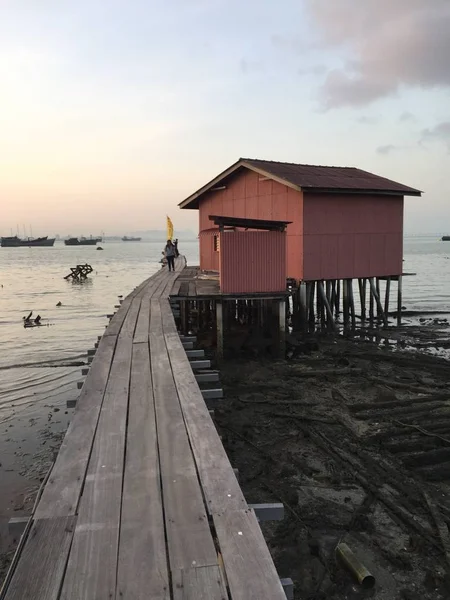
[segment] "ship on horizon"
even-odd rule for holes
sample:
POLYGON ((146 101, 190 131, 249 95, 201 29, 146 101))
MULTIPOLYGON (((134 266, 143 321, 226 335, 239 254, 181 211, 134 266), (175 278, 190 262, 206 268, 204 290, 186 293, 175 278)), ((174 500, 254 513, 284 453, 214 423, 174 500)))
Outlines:
POLYGON ((53 247, 56 238, 50 238, 46 236, 35 238, 30 237, 28 238, 19 238, 16 234, 16 236, 1 237, 0 244, 1 247, 53 247))
POLYGON ((120 239, 122 239, 122 241, 141 241, 142 238, 140 237, 124 236, 120 239))
POLYGON ((91 236, 88 238, 82 236, 82 237, 79 238, 75 237, 69 237, 68 239, 64 240, 64 244, 67 246, 78 246, 83 245, 92 246, 96 245, 100 240, 101 242, 101 238, 97 237, 93 237, 91 236))

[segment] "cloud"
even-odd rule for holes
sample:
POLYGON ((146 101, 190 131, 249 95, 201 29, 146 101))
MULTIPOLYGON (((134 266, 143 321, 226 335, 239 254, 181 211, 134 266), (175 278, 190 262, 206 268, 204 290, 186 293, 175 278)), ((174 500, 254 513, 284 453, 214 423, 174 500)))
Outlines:
POLYGON ((387 155, 389 154, 397 148, 395 145, 389 144, 387 145, 379 146, 376 151, 378 152, 376 153, 383 155, 387 155))
POLYGON ((442 122, 431 128, 424 129, 422 132, 421 143, 429 141, 441 141, 445 143, 450 151, 450 121, 445 121, 447 122, 442 122))
POLYGON ((239 63, 239 67, 241 72, 244 74, 248 74, 259 71, 263 70, 263 65, 261 62, 255 61, 251 61, 244 58, 242 58, 239 63))
POLYGON ((307 75, 320 76, 324 75, 327 71, 328 70, 326 66, 322 64, 318 64, 311 67, 303 68, 299 68, 297 72, 300 76, 307 75))
POLYGON ((416 119, 416 118, 411 112, 407 111, 405 111, 400 115, 399 120, 401 122, 415 121, 416 119))
POLYGON ((379 118, 375 116, 369 116, 363 115, 357 119, 357 123, 358 122, 362 124, 372 125, 377 123, 379 122, 379 118))
POLYGON ((428 3, 421 0, 368 0, 357 2, 350 0, 303 0, 320 31, 320 43, 323 48, 334 51, 334 57, 340 56, 345 66, 330 71, 321 90, 325 108, 366 105, 380 98, 393 95, 403 86, 430 88, 441 86, 450 87, 450 70, 447 65, 450 52, 450 3, 446 0, 434 0, 428 3))

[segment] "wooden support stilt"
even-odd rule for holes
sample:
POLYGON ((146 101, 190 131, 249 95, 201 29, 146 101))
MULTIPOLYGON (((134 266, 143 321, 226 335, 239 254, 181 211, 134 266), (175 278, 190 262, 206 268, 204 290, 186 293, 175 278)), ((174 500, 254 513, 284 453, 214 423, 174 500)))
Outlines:
POLYGON ((308 291, 308 299, 309 313, 308 317, 309 327, 309 331, 315 331, 315 317, 314 304, 315 282, 313 281, 308 283, 309 288, 308 291))
POLYGON ((281 358, 285 357, 286 349, 286 304, 284 299, 278 302, 279 320, 279 338, 278 351, 281 358))
POLYGON ((369 278, 369 281, 372 292, 372 296, 373 295, 377 305, 377 311, 378 313, 381 317, 384 323, 385 327, 388 327, 388 323, 387 318, 384 312, 382 304, 375 285, 374 278, 372 277, 373 278, 369 278))
POLYGON ((366 319, 366 299, 365 288, 364 284, 365 280, 361 278, 358 279, 359 293, 360 298, 361 314, 361 319, 362 323, 364 323, 366 319))
POLYGON ((340 294, 341 286, 339 278, 336 282, 336 287, 335 306, 335 313, 336 319, 338 319, 340 314, 340 294))
POLYGON ((348 292, 349 310, 351 318, 351 324, 352 330, 355 330, 356 326, 355 309, 354 301, 353 286, 353 281, 354 280, 351 279, 347 280, 348 292))
POLYGON ((216 322, 217 334, 216 338, 217 342, 217 358, 222 360, 224 351, 224 338, 223 315, 223 305, 221 300, 216 300, 216 322))
MULTIPOLYGON (((373 325, 374 315, 374 298, 372 288, 373 287, 369 285, 369 317, 371 326, 373 325)), ((370 284, 370 280, 369 278, 369 282, 370 284)))
MULTIPOLYGON (((381 301, 380 281, 380 280, 377 276, 375 279, 376 286, 376 290, 378 297, 381 301)), ((381 316, 379 313, 377 309, 377 317, 379 321, 381 316)))
POLYGON ((402 318, 402 275, 398 275, 398 286, 397 307, 397 326, 399 327, 401 326, 402 318))
POLYGON ((349 310, 348 287, 348 282, 345 278, 342 282, 343 294, 343 309, 344 327, 344 331, 348 331, 349 319, 349 310))
POLYGON ((299 284, 299 303, 300 323, 300 327, 303 332, 307 329, 308 317, 308 313, 307 290, 307 285, 304 281, 299 284))
POLYGON ((385 298, 384 311, 386 316, 388 316, 389 312, 390 292, 391 277, 387 277, 386 282, 385 294, 385 298))
POLYGON ((317 295, 318 309, 320 306, 320 313, 321 331, 325 330, 326 326, 326 312, 323 298, 325 297, 325 291, 322 297, 322 295, 319 291, 319 283, 321 284, 321 288, 324 289, 324 286, 323 281, 319 281, 321 282, 317 282, 317 295))
POLYGON ((335 332, 338 332, 338 329, 334 320, 332 310, 324 288, 323 282, 318 280, 317 285, 318 295, 320 295, 322 299, 324 307, 325 307, 328 318, 328 322, 335 332))
POLYGON ((331 285, 331 291, 330 306, 332 310, 333 312, 334 310, 336 299, 336 281, 334 280, 332 280, 331 285))

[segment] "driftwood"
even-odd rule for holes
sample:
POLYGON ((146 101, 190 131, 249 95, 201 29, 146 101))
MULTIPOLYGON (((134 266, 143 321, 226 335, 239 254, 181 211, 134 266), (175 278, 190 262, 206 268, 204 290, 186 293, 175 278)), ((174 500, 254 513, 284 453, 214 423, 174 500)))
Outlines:
POLYGON ((317 422, 330 424, 334 424, 336 423, 335 419, 317 416, 292 413, 267 413, 267 416, 270 416, 280 418, 295 419, 303 421, 317 422))
POLYGON ((396 399, 384 401, 379 401, 360 403, 354 403, 348 407, 351 412, 357 412, 367 410, 374 410, 387 408, 404 407, 409 407, 416 404, 429 404, 439 402, 440 406, 446 400, 450 400, 450 393, 444 393, 442 392, 426 396, 421 396, 403 399, 400 400, 396 399))
POLYGON ((408 424, 398 420, 396 420, 393 422, 402 426, 414 429, 426 436, 437 438, 449 444, 450 446, 450 439, 444 437, 438 434, 432 433, 424 429, 419 426, 411 424, 408 424))
POLYGON ((262 405, 260 404, 272 405, 279 406, 277 405, 298 406, 316 406, 320 403, 316 402, 301 401, 291 400, 293 401, 287 400, 271 400, 267 399, 255 400, 245 400, 237 397, 237 401, 241 403, 253 405, 262 405))
POLYGON ((422 387, 417 385, 400 382, 396 381, 388 380, 372 376, 367 376, 365 378, 374 383, 386 386, 390 388, 406 390, 418 393, 428 394, 433 393, 434 389, 427 387, 422 387))
POLYGON ((352 474, 366 490, 372 492, 389 510, 396 517, 398 521, 412 529, 418 533, 431 544, 441 550, 441 546, 430 531, 419 523, 414 518, 402 505, 402 501, 400 497, 393 500, 388 493, 382 490, 381 487, 374 482, 370 482, 360 473, 361 465, 351 457, 347 453, 336 447, 336 445, 324 435, 316 431, 309 430, 309 434, 317 445, 321 447, 324 451, 338 459, 342 464, 353 466, 352 474))
POLYGON ((428 493, 424 491, 423 494, 431 514, 433 517, 444 551, 446 559, 448 566, 450 566, 450 537, 448 528, 446 522, 445 522, 437 505, 433 501, 428 493))
POLYGON ((414 408, 409 406, 400 407, 396 407, 390 410, 389 409, 383 412, 374 407, 370 410, 356 412, 354 416, 358 419, 367 420, 375 418, 376 420, 388 419, 393 416, 401 415, 405 415, 405 417, 415 417, 419 415, 427 415, 439 409, 445 408, 445 404, 441 402, 429 402, 414 408))
POLYGON ((359 368, 342 368, 340 369, 334 369, 312 370, 295 370, 293 375, 293 377, 311 377, 328 376, 351 375, 361 375, 363 372, 363 370, 359 368))

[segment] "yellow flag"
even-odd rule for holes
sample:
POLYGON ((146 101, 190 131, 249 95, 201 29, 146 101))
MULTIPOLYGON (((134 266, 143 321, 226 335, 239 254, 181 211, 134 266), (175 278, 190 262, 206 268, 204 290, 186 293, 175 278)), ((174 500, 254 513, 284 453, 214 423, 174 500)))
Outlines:
POLYGON ((170 217, 167 216, 167 240, 172 240, 173 236, 173 224, 170 218, 170 217))

